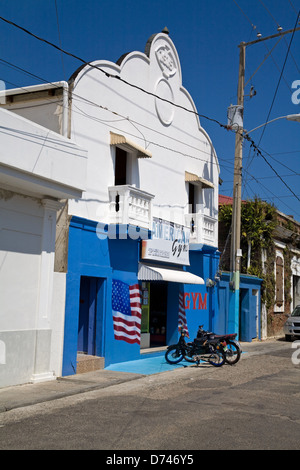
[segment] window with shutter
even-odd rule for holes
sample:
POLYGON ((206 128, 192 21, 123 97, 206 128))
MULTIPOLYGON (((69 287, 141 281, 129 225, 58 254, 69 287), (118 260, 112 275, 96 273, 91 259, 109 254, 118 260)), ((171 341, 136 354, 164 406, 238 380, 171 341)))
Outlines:
POLYGON ((276 259, 276 303, 278 306, 282 306, 283 304, 284 299, 283 294, 283 259, 279 256, 277 256, 276 259))

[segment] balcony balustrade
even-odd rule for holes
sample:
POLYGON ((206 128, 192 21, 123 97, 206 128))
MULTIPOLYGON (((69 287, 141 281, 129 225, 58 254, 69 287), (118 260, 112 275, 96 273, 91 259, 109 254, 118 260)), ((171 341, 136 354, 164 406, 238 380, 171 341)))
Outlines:
POLYGON ((111 224, 129 224, 148 229, 151 229, 152 217, 152 200, 154 195, 139 189, 131 185, 120 185, 116 186, 112 186, 108 188, 109 192, 109 220, 111 224))
POLYGON ((218 220, 202 213, 191 213, 185 215, 185 222, 186 226, 190 227, 190 244, 202 244, 218 247, 217 232, 217 228, 218 220))

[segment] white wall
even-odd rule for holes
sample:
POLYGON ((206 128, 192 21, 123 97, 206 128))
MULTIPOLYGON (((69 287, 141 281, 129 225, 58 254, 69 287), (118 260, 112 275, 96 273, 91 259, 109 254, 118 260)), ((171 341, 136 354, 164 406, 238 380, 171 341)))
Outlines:
MULTIPOLYGON (((51 308, 49 303, 52 299, 52 281, 53 269, 54 241, 50 230, 49 236, 44 232, 49 230, 49 210, 37 199, 19 195, 10 191, 0 190, 0 339, 5 346, 5 354, 4 363, 0 364, 0 387, 32 381, 41 375, 51 378, 53 374, 49 368, 52 336, 51 308)), ((51 209, 54 226, 54 236, 56 211, 51 209)))
POLYGON ((36 124, 24 118, 4 109, 0 109, 1 142, 0 149, 0 183, 17 187, 29 193, 49 196, 60 198, 73 196, 80 197, 85 185, 87 155, 85 150, 81 149, 70 140, 50 130, 36 124))
POLYGON ((38 295, 40 268, 41 245, 44 210, 39 201, 28 197, 19 196, 11 192, 0 190, 0 257, 0 294, 1 316, 1 330, 15 330, 34 329, 36 325, 36 319, 38 308, 38 295))
MULTIPOLYGON (((153 215, 184 224, 184 213, 188 212, 188 200, 187 185, 184 180, 184 172, 188 171, 213 182, 215 189, 205 189, 199 199, 202 204, 201 212, 217 219, 218 204, 219 167, 216 155, 210 139, 195 114, 196 109, 192 98, 184 87, 180 62, 176 48, 168 35, 159 32, 147 44, 148 53, 135 52, 126 55, 120 65, 104 60, 94 61, 93 67, 87 66, 79 69, 73 75, 73 81, 69 85, 64 82, 47 86, 53 91, 59 87, 63 89, 60 99, 45 101, 45 97, 32 101, 33 108, 19 98, 15 103, 6 105, 9 109, 44 125, 50 129, 58 130, 67 135, 68 121, 71 125, 68 134, 80 147, 88 150, 89 156, 87 166, 87 188, 82 198, 76 198, 69 204, 70 214, 98 221, 108 222, 108 187, 114 185, 114 148, 110 146, 110 131, 121 134, 151 151, 152 159, 139 159, 136 165, 136 185, 141 189, 155 195, 153 202, 153 215), (98 67, 160 97, 164 98, 194 112, 189 112, 174 106, 104 74, 94 67, 98 67), (68 119, 67 93, 69 87, 72 92, 72 102, 71 119, 68 119), (43 110, 42 115, 38 107, 41 103, 43 110)), ((43 91, 46 85, 27 88, 32 96, 43 91)), ((24 89, 9 92, 22 94, 24 89)), ((64 167, 63 172, 66 178, 68 173, 64 167)))
MULTIPOLYGON (((74 83, 72 109, 72 138, 89 151, 87 189, 82 201, 70 204, 70 213, 95 220, 100 220, 107 216, 108 186, 114 185, 114 149, 110 147, 110 131, 124 135, 152 152, 152 159, 139 159, 139 188, 155 195, 153 202, 153 215, 170 220, 170 212, 176 212, 171 219, 184 224, 184 211, 187 212, 187 186, 184 179, 185 170, 196 174, 213 182, 216 190, 204 189, 203 212, 214 217, 217 217, 218 199, 218 163, 210 139, 200 125, 197 116, 163 102, 102 73, 97 69, 86 66, 77 75, 74 83)), ((182 86, 181 68, 176 49, 169 37, 164 34, 159 34, 153 39, 149 59, 145 54, 134 52, 126 56, 120 67, 115 64, 104 61, 95 62, 94 65, 113 74, 120 76, 129 82, 175 102, 185 108, 195 111, 194 103, 188 93, 182 86), (167 51, 172 64, 167 69, 158 59, 160 50, 167 51)))
POLYGON ((2 128, 0 146, 0 387, 52 379, 61 374, 64 318, 66 276, 62 273, 54 273, 54 265, 57 211, 64 206, 60 199, 68 199, 75 196, 80 197, 85 186, 86 165, 87 157, 86 153, 70 140, 8 111, 0 109, 0 124, 2 128))

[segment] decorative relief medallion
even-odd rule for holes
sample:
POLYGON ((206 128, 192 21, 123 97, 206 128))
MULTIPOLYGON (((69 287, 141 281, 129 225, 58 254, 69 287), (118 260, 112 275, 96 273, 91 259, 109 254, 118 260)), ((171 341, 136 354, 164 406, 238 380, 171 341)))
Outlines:
POLYGON ((174 116, 175 107, 171 104, 174 103, 174 95, 172 90, 169 84, 166 79, 161 79, 157 84, 155 93, 158 97, 155 100, 155 105, 157 114, 162 123, 169 126, 172 123, 174 116))
POLYGON ((176 63, 170 47, 167 45, 163 45, 158 48, 155 53, 159 65, 163 73, 164 77, 168 78, 173 76, 175 75, 177 70, 176 67, 176 63))

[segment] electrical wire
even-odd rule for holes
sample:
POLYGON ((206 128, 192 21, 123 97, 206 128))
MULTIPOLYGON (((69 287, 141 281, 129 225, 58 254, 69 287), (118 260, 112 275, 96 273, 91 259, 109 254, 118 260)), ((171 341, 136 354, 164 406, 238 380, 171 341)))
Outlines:
MULTIPOLYGON (((126 120, 132 124, 133 126, 138 125, 155 133, 167 138, 171 137, 159 131, 134 120, 127 116, 124 116, 112 110, 82 96, 72 91, 73 100, 78 100, 78 101, 87 103, 87 104, 111 113, 116 116, 121 118, 120 119, 108 120, 98 118, 91 115, 82 110, 77 106, 75 105, 78 111, 73 112, 79 112, 82 114, 95 121, 102 122, 112 122, 110 123, 126 120)), ((7 67, 13 68, 48 84, 58 89, 62 88, 54 82, 50 82, 43 78, 9 62, 3 59, 0 59, 0 62, 3 62, 7 67)), ((184 145, 194 150, 199 151, 199 147, 194 147, 187 143, 176 138, 172 137, 172 141, 174 141, 184 145)), ((30 93, 31 90, 8 81, 6 82, 25 91, 23 93, 30 93)), ((40 106, 36 104, 29 106, 22 106, 22 109, 35 107, 40 106)), ((49 105, 54 102, 53 99, 45 98, 49 105)), ((202 148, 201 152, 211 156, 211 152, 208 152, 203 149, 202 148)), ((203 144, 208 145, 207 141, 198 140, 203 144)), ((144 134, 139 130, 139 131, 143 137, 144 140, 144 134)), ((173 149, 169 149, 175 152, 177 152, 173 149)), ((138 137, 137 136, 130 134, 134 137, 138 137)), ((45 103, 39 105, 43 105, 47 103, 45 103)), ((189 154, 184 154, 187 156, 189 154)))
POLYGON ((300 199, 299 198, 294 192, 287 184, 277 172, 274 168, 268 161, 266 157, 264 156, 262 152, 252 139, 250 136, 245 133, 244 135, 244 139, 248 140, 250 142, 250 146, 253 147, 257 154, 261 156, 267 164, 282 182, 287 188, 299 201, 300 203, 300 199))
POLYGON ((234 0, 233 1, 245 17, 250 24, 253 30, 257 29, 256 28, 256 26, 254 25, 246 14, 237 2, 238 1, 234 0))
POLYGON ((292 8, 297 15, 297 11, 293 4, 291 0, 289 0, 289 2, 292 8))
MULTIPOLYGON (((288 209, 293 212, 298 216, 300 217, 300 213, 296 212, 294 207, 291 207, 284 202, 280 196, 276 195, 267 187, 257 178, 246 170, 242 170, 245 171, 252 178, 261 189, 263 191, 265 195, 262 199, 267 200, 271 199, 272 200, 276 200, 280 201, 282 205, 283 205, 288 209), (272 195, 270 197, 268 193, 272 195)), ((249 183, 248 183, 246 188, 252 191, 253 197, 257 197, 257 192, 252 189, 249 183)), ((230 193, 232 196, 232 189, 230 189, 230 193)), ((292 195, 288 196, 285 197, 295 197, 292 195)), ((225 191, 223 190, 223 192, 227 192, 225 191)))
MULTIPOLYGON (((281 36, 271 50, 268 49, 265 43, 264 43, 268 52, 263 61, 251 76, 246 83, 245 86, 250 82, 253 77, 261 67, 268 57, 270 56, 274 62, 277 68, 280 70, 278 65, 273 57, 272 53, 275 48, 283 38, 286 40, 285 36, 281 36)), ((253 28, 257 28, 253 24, 249 18, 237 2, 233 0, 238 7, 242 13, 246 18, 253 28)), ((279 29, 281 27, 269 10, 263 2, 259 0, 268 13, 272 18, 276 24, 279 29)), ((298 15, 295 26, 293 32, 293 36, 297 25, 299 17, 300 11, 298 13, 290 1, 291 6, 298 15)), ((286 60, 282 69, 280 77, 275 94, 276 95, 279 85, 281 78, 283 75, 283 71, 286 61, 286 60)), ((288 52, 292 56, 290 49, 293 37, 292 36, 290 43, 288 47, 288 51, 286 57, 287 60, 288 52)), ((254 153, 251 160, 248 163, 247 168, 249 168, 255 155, 254 153)), ((267 123, 273 104, 273 102, 266 120, 267 123)), ((290 87, 286 80, 284 79, 287 86, 290 91, 290 87)), ((299 72, 299 69, 294 58, 295 65, 299 72)), ((263 135, 262 133, 258 146, 260 143, 263 135)), ((273 101, 274 103, 275 98, 274 96, 273 101)), ((263 132, 265 131, 265 126, 263 132)))
MULTIPOLYGON (((269 15, 275 23, 277 25, 277 29, 279 32, 282 28, 281 25, 280 25, 272 14, 270 10, 267 7, 262 0, 259 0, 259 1, 265 9, 269 15)), ((290 55, 295 65, 298 72, 299 74, 300 72, 300 71, 296 61, 291 51, 290 50, 290 55)), ((282 36, 287 46, 288 46, 287 40, 285 36, 282 36)))
MULTIPOLYGON (((284 62, 282 67, 277 85, 274 94, 268 113, 259 141, 257 147, 254 142, 251 138, 247 139, 251 142, 251 146, 257 150, 259 150, 260 144, 265 132, 274 103, 276 98, 283 74, 292 43, 299 19, 300 15, 300 10, 299 10, 295 24, 290 41, 288 47, 284 62)), ((276 171, 260 151, 258 153, 264 160, 267 164, 289 190, 294 194, 297 199, 299 199, 292 190, 276 171)), ((249 168, 253 160, 253 156, 248 164, 247 168, 249 168)))
POLYGON ((261 136, 258 143, 258 147, 260 144, 262 139, 265 132, 274 103, 278 92, 279 87, 283 74, 285 67, 289 54, 292 42, 294 37, 295 31, 296 30, 300 15, 300 10, 299 10, 291 38, 285 58, 281 71, 280 75, 274 94, 269 110, 265 123, 266 124, 263 128, 261 136))
MULTIPOLYGON (((55 6, 56 18, 58 33, 59 44, 61 49, 62 49, 62 44, 60 31, 59 20, 58 9, 57 4, 57 0, 54 0, 55 6)), ((64 61, 63 53, 61 51, 61 56, 62 66, 63 74, 66 81, 66 74, 65 70, 64 61)))
POLYGON ((262 0, 259 0, 259 1, 271 17, 277 25, 278 28, 281 28, 281 26, 276 20, 262 0))
MULTIPOLYGON (((172 102, 146 90, 121 78, 120 76, 111 74, 92 63, 84 60, 76 55, 64 50, 56 45, 47 40, 36 35, 15 23, 0 16, 1 20, 19 29, 40 41, 41 41, 68 55, 93 68, 95 68, 110 78, 115 78, 129 86, 133 87, 145 93, 170 104, 177 107, 213 122, 214 122, 223 128, 228 129, 228 126, 221 123, 217 120, 204 115, 202 115, 193 110, 184 107, 176 103, 172 102)), ((256 151, 265 161, 268 164, 278 177, 286 186, 299 201, 298 196, 293 192, 264 156, 260 149, 256 145, 252 139, 247 138, 251 143, 251 145, 256 151)), ((299 12, 287 53, 280 77, 268 116, 270 115, 276 96, 286 62, 294 35, 300 13, 299 12)), ((148 142, 173 151, 176 152, 176 150, 158 144, 154 142, 148 142)), ((178 152, 184 155, 188 156, 186 153, 178 152)))
MULTIPOLYGON (((277 172, 271 165, 264 156, 260 149, 256 146, 255 142, 248 136, 244 137, 250 141, 252 147, 254 148, 258 155, 260 155, 273 170, 277 176, 285 185, 292 193, 298 200, 298 197, 287 184, 277 172)), ((182 152, 177 149, 171 148, 165 145, 162 145, 152 140, 148 141, 148 145, 151 144, 172 152, 173 153, 179 154, 187 157, 196 159, 202 161, 206 161, 206 160, 190 155, 185 152, 182 152)), ((91 116, 83 111, 77 106, 75 107, 83 114, 92 119, 103 123, 104 120, 97 118, 91 116)), ((99 107, 103 109, 102 106, 84 98, 77 95, 78 98, 88 102, 94 106, 99 107)), ((132 121, 127 117, 122 116, 114 111, 108 110, 110 109, 105 108, 105 110, 109 111, 117 115, 123 119, 121 120, 127 120, 130 122, 132 121)), ((139 138, 137 135, 131 134, 135 138, 139 138)), ((105 122, 113 122, 108 120, 105 122)), ((169 137, 166 134, 165 137, 169 137)), ((136 123, 140 125, 142 124, 136 123)), ((184 142, 180 142, 184 144, 184 142)))
POLYGON ((221 127, 226 128, 227 126, 221 123, 217 120, 208 116, 200 114, 193 110, 186 108, 183 106, 161 97, 139 86, 129 82, 118 75, 111 74, 105 70, 89 61, 86 61, 78 56, 61 48, 53 43, 47 40, 36 35, 28 30, 17 24, 1 16, 0 15, 0 20, 1 20, 21 30, 32 37, 40 41, 73 58, 90 67, 98 70, 106 76, 106 77, 116 79, 121 82, 142 92, 153 97, 169 104, 173 106, 184 110, 197 116, 208 120, 217 124, 221 127))
MULTIPOLYGON (((187 157, 206 162, 206 160, 198 157, 193 156, 185 152, 181 152, 177 149, 171 148, 165 145, 163 146, 154 141, 149 141, 149 144, 163 148, 172 152, 173 153, 182 155, 187 157)), ((112 113, 117 116, 121 117, 120 121, 121 120, 128 120, 129 122, 133 121, 128 117, 122 116, 116 112, 102 106, 85 98, 75 94, 75 98, 97 107, 99 107, 104 110, 112 113)), ((119 120, 112 121, 96 118, 84 112, 79 108, 75 105, 78 111, 74 111, 85 115, 89 118, 105 124, 105 123, 118 122, 119 120)), ((4 62, 10 66, 15 67, 21 71, 30 75, 32 75, 40 80, 45 80, 40 77, 29 72, 2 59, 0 60, 4 62)), ((256 146, 253 140, 251 139, 253 147, 256 149, 256 146)), ((258 179, 251 175, 250 176, 258 183, 258 179)), ((225 170, 227 169, 223 163, 221 167, 225 170)), ((177 140, 178 142, 186 145, 186 143, 181 141, 177 140)), ((139 138, 137 135, 131 134, 135 138, 139 138)), ((258 156, 262 153, 258 148, 258 156)), ((24 89, 25 92, 29 92, 25 87, 24 89)), ((136 124, 144 126, 140 123, 136 122, 136 124)), ((54 83, 53 82, 52 85, 59 86, 54 83)), ((51 101, 53 104, 53 100, 49 100, 49 104, 51 101)), ((211 153, 203 151, 205 153, 211 154, 211 153)), ((120 131, 120 129, 116 128, 115 129, 120 131)), ((168 137, 167 134, 163 136, 168 137)), ((247 174, 251 174, 250 173, 246 171, 247 174)), ((151 130, 155 132, 152 128, 151 130)), ((280 177, 281 179, 280 175, 276 174, 280 177)), ((281 198, 276 198, 279 200, 281 198)))

